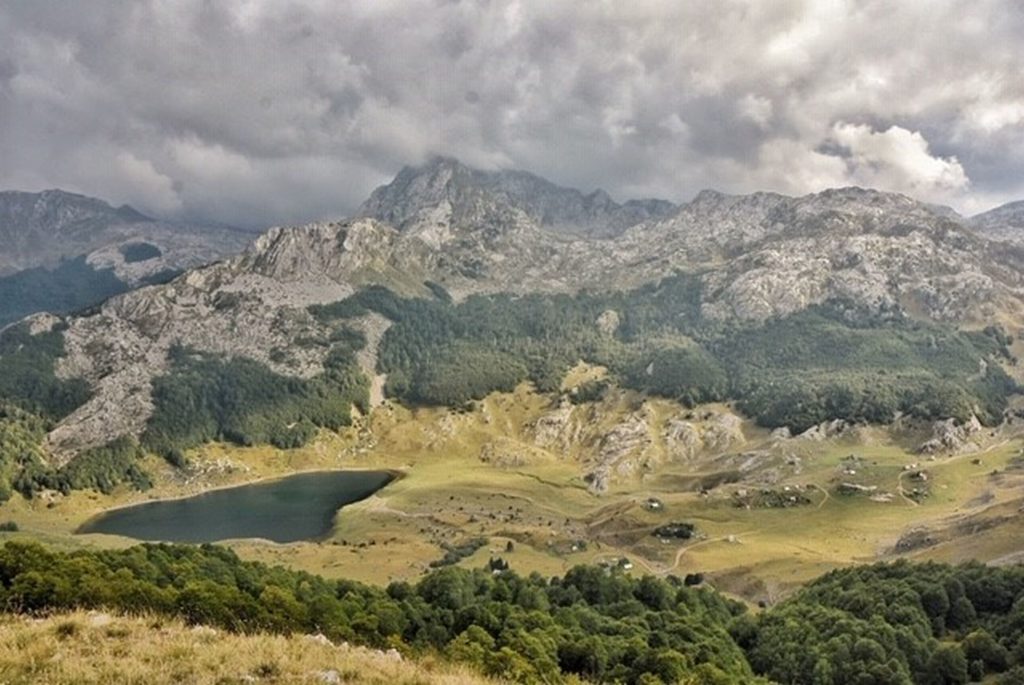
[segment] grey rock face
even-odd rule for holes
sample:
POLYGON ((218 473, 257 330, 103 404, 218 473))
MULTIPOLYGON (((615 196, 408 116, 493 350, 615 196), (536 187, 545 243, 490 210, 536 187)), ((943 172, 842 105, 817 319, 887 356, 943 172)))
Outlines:
POLYGON ((405 167, 390 184, 377 189, 359 211, 360 215, 373 217, 403 229, 413 228, 425 222, 435 221, 461 228, 479 228, 482 218, 487 217, 496 223, 526 220, 556 234, 604 238, 618 235, 627 228, 645 221, 670 216, 677 208, 673 203, 655 199, 633 200, 620 205, 601 189, 586 195, 577 190, 564 188, 524 171, 487 172, 468 168, 452 158, 435 157, 422 167, 405 167))
POLYGON ((56 190, 49 190, 40 193, 0 192, 0 240, 4 246, 0 259, 0 273, 7 273, 57 260, 62 256, 69 257, 91 252, 104 244, 103 234, 119 233, 130 225, 150 223, 154 221, 127 206, 115 208, 100 200, 56 190))
POLYGON ((989 239, 1010 242, 1024 245, 1024 201, 1017 201, 1000 206, 971 218, 970 225, 981 235, 989 239))
POLYGON ((112 269, 118 278, 132 286, 159 272, 192 268, 240 252, 256 235, 232 227, 168 223, 147 217, 126 205, 116 208, 101 200, 58 190, 48 190, 38 193, 0 191, 0 276, 35 267, 53 267, 62 259, 86 255, 88 263, 97 269, 112 269), (142 242, 155 246, 161 252, 158 256, 134 262, 125 259, 121 247, 142 242))
POLYGON ((932 426, 932 437, 919 447, 919 451, 924 454, 947 453, 960 453, 979 449, 978 445, 972 443, 971 438, 983 429, 976 417, 972 416, 970 420, 965 423, 960 423, 952 419, 948 419, 934 422, 932 426))
MULTIPOLYGON (((235 259, 195 269, 165 285, 145 288, 114 298, 89 316, 69 317, 60 375, 85 377, 97 391, 94 399, 62 422, 50 436, 52 447, 65 454, 109 440, 122 432, 139 433, 150 413, 150 380, 166 368, 166 353, 173 344, 261 361, 279 373, 308 377, 320 371, 325 350, 294 345, 300 337, 327 335, 306 310, 309 304, 336 302, 366 284, 381 284, 407 295, 428 295, 424 281, 440 282, 456 299, 475 293, 573 292, 583 288, 621 291, 686 270, 702 279, 701 312, 707 319, 757 321, 794 312, 834 298, 877 313, 900 310, 915 316, 959 323, 989 321, 996 313, 1024 315, 1024 254, 987 240, 956 219, 905 196, 855 188, 836 189, 794 199, 769 192, 737 197, 706 190, 681 208, 664 203, 615 204, 608 197, 563 189, 524 172, 479 172, 444 158, 417 169, 405 168, 392 183, 375 191, 355 220, 270 229, 235 259)), ((644 451, 641 431, 633 424, 608 437, 597 474, 606 479, 620 460, 613 455, 644 451)), ((571 407, 561 407, 534 427, 538 445, 557 445, 578 429, 571 407)), ((743 440, 737 426, 725 422, 717 433, 703 428, 698 438, 706 450, 743 440)), ((681 460, 695 447, 683 426, 671 434, 681 460)), ((620 312, 604 312, 594 325, 612 335, 620 312)), ((379 341, 383 322, 366 319, 368 338, 379 341)))

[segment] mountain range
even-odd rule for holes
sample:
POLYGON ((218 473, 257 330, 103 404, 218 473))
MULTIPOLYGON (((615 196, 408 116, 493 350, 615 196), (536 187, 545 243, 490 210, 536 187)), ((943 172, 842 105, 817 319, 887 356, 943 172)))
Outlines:
POLYGON ((147 217, 126 204, 116 208, 101 200, 59 190, 48 190, 37 193, 10 191, 0 192, 0 241, 5 246, 0 253, 0 326, 36 311, 68 312, 95 304, 113 295, 147 283, 164 280, 183 271, 235 253, 243 249, 254 236, 248 232, 226 226, 172 223, 147 217))
MULTIPOLYGON (((695 281, 694 318, 703 324, 755 326, 829 303, 883 320, 898 316, 968 329, 999 323, 1014 328, 1024 319, 1024 251, 996 240, 1014 240, 1014 205, 967 220, 906 196, 856 188, 833 189, 797 198, 766 192, 736 197, 708 190, 682 206, 651 199, 618 204, 600 190, 587 195, 519 171, 484 172, 439 156, 421 166, 404 168, 391 183, 377 189, 351 219, 269 229, 243 253, 225 261, 191 269, 167 283, 147 286, 112 298, 86 314, 67 316, 38 315, 25 322, 32 332, 59 331, 64 354, 54 361, 56 378, 85 381, 90 398, 65 416, 49 431, 48 446, 58 454, 70 455, 125 434, 140 436, 153 414, 152 381, 170 370, 170 351, 182 347, 201 353, 249 359, 282 376, 309 379, 323 372, 331 347, 300 342, 331 337, 331 326, 310 313, 310 307, 330 305, 370 286, 382 286, 402 296, 432 298, 439 292, 460 302, 473 295, 614 292, 643 288, 683 273, 695 281)), ((112 256, 126 243, 145 239, 180 268, 228 251, 247 237, 233 230, 177 232, 130 209, 53 191, 36 196, 5 194, 1 217, 21 217, 25 232, 7 263, 11 269, 80 252, 122 274, 130 265, 112 256)), ((365 373, 383 386, 376 349, 392 321, 374 312, 348 321, 367 341, 357 360, 365 373)), ((630 312, 608 310, 601 326, 626 318, 630 312)))

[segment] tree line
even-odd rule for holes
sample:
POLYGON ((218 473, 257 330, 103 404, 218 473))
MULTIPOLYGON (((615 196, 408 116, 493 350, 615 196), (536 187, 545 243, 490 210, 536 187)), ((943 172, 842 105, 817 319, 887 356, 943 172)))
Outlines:
POLYGON ((349 338, 345 345, 335 346, 325 360, 323 373, 311 379, 282 376, 257 361, 237 357, 226 358, 177 347, 170 350, 170 372, 153 380, 152 396, 154 408, 141 439, 142 446, 178 465, 183 463, 186 449, 214 440, 222 440, 241 445, 270 444, 283 449, 302 446, 314 436, 318 428, 337 430, 350 423, 352 405, 368 411, 369 400, 367 379, 355 362, 353 341, 349 338))
MULTIPOLYGON (((378 370, 387 375, 386 393, 407 403, 464 407, 494 391, 507 391, 528 380, 541 392, 558 392, 566 371, 580 360, 608 367, 611 379, 584 389, 583 397, 598 398, 607 382, 692 405, 712 401, 735 401, 739 409, 763 426, 800 432, 829 419, 885 424, 899 412, 923 419, 978 418, 985 424, 998 424, 1018 386, 1000 365, 1015 362, 1008 349, 1013 339, 997 326, 970 332, 908 319, 895 312, 863 312, 836 301, 755 325, 712 321, 700 315, 701 283, 696 275, 682 274, 626 292, 474 296, 456 304, 439 284, 431 284, 432 298, 403 298, 382 287, 368 287, 339 302, 309 308, 326 332, 310 343, 327 348, 323 373, 310 379, 285 376, 254 360, 218 356, 178 347, 171 349, 169 371, 152 382, 154 411, 140 439, 140 447, 183 466, 187 449, 214 440, 292 448, 306 444, 320 428, 337 429, 350 423, 350 407, 368 408, 368 381, 354 360, 366 341, 347 321, 373 310, 393 321, 378 349, 378 370)), ((147 482, 127 444, 106 445, 87 455, 79 472, 58 473, 39 464, 41 436, 92 396, 85 380, 57 378, 54 365, 64 353, 63 325, 33 334, 25 322, 0 331, 0 404, 38 418, 28 431, 26 418, 0 418, 0 430, 17 433, 17 440, 0 448, 0 496, 9 491, 20 473, 19 489, 27 493, 46 486, 108 488, 123 481, 143 488, 147 482)))
POLYGON ((556 391, 566 371, 580 360, 608 367, 619 385, 691 404, 734 399, 742 410, 766 427, 787 427, 797 433, 828 419, 881 423, 891 421, 897 412, 925 419, 967 419, 976 414, 987 425, 1001 422, 1009 397, 1020 389, 999 363, 1015 363, 1007 349, 1013 339, 996 326, 970 332, 908 319, 897 312, 865 312, 835 301, 757 324, 710 322, 700 314, 700 281, 692 275, 678 275, 653 285, 621 293, 599 293, 472 296, 457 304, 444 295, 431 298, 403 298, 381 287, 369 287, 340 302, 310 309, 323 324, 336 325, 372 310, 394 321, 384 336, 379 355, 379 371, 388 374, 387 393, 411 403, 457 407, 528 380, 543 392, 556 391), (614 312, 615 328, 604 330, 596 323, 605 312, 614 312))
POLYGON ((469 664, 489 675, 525 682, 560 682, 571 676, 594 682, 655 683, 775 683, 822 685, 907 684, 956 685, 982 680, 1003 685, 1024 683, 1024 568, 898 562, 837 570, 823 576, 778 605, 754 615, 741 604, 705 587, 692 587, 678 578, 631 577, 616 569, 581 566, 560 577, 521 576, 497 563, 484 570, 447 567, 431 572, 415 583, 394 582, 384 589, 241 560, 232 551, 218 546, 142 545, 122 550, 55 552, 36 543, 8 542, 0 548, 0 604, 8 610, 35 614, 75 608, 92 608, 178 616, 189 622, 244 632, 322 633, 329 638, 381 648, 394 648, 411 655, 433 654, 469 664))

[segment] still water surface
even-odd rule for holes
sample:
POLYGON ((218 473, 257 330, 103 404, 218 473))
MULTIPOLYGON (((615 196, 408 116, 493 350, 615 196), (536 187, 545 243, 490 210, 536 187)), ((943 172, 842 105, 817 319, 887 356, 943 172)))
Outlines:
POLYGON ((113 534, 149 541, 202 543, 237 538, 261 538, 281 543, 322 538, 331 531, 336 513, 343 506, 366 498, 388 484, 394 477, 393 473, 380 471, 324 471, 299 474, 276 480, 216 490, 183 499, 157 501, 111 510, 88 521, 76 532, 113 534))

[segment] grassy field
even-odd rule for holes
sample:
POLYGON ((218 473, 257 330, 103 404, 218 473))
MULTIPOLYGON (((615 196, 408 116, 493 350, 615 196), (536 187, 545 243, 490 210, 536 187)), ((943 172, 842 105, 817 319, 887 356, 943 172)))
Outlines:
POLYGON ((50 685, 156 685, 175 683, 224 685, 259 682, 290 683, 359 683, 389 685, 412 685, 426 682, 454 685, 494 682, 437 659, 405 660, 398 654, 328 643, 323 637, 308 636, 238 635, 206 627, 189 627, 168 619, 114 616, 81 612, 38 619, 8 615, 0 616, 0 682, 11 685, 46 683, 50 685))
MULTIPOLYGON (((320 543, 275 544, 254 540, 230 542, 242 557, 380 584, 421 575, 450 548, 477 537, 486 543, 460 564, 481 567, 492 555, 506 558, 517 571, 555 575, 581 563, 612 562, 627 556, 638 573, 704 573, 721 589, 752 601, 774 601, 804 582, 834 567, 892 557, 903 539, 901 552, 918 558, 1010 560, 1020 551, 1016 516, 1024 473, 1013 466, 1023 443, 1010 428, 976 434, 976 452, 930 459, 911 450, 922 439, 919 432, 860 428, 835 437, 780 439, 744 423, 744 439, 719 449, 704 449, 686 459, 668 457, 664 426, 689 411, 664 400, 645 401, 627 392, 574 410, 573 439, 562 447, 542 446, 536 437, 538 420, 554 411, 551 398, 523 389, 490 397, 473 411, 460 414, 438 409, 409 410, 389 403, 341 435, 326 433, 308 447, 291 451, 211 445, 191 453, 194 470, 185 477, 155 459, 146 464, 158 485, 146 494, 122 489, 109 496, 87 492, 26 502, 18 496, 0 507, 0 521, 15 521, 21 531, 1 535, 39 538, 59 546, 123 546, 133 541, 104 535, 73 536, 80 523, 109 507, 156 498, 193 494, 210 488, 306 470, 333 468, 392 468, 406 474, 365 501, 343 508, 330 538, 320 543), (650 439, 634 458, 642 466, 613 479, 607 492, 590 493, 582 474, 617 425, 643 415, 650 439), (696 524, 697 536, 689 540, 663 540, 651 534, 655 527, 678 520, 696 524), (651 497, 662 503, 655 511, 646 506, 651 497)), ((696 413, 727 410, 719 405, 696 413)))

